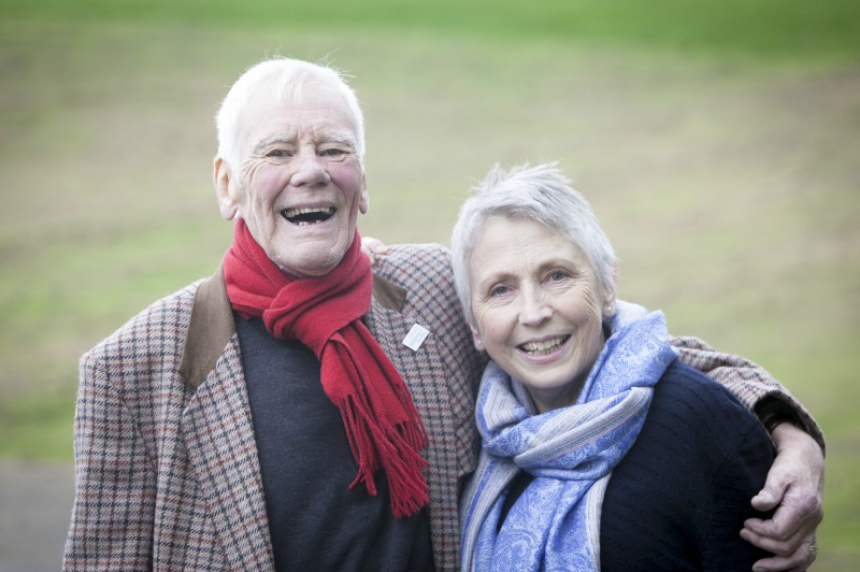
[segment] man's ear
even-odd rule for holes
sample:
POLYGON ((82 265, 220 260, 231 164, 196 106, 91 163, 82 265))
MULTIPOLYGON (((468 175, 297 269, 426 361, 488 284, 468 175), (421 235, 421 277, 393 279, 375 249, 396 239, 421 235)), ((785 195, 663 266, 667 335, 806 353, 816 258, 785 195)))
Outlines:
POLYGON ((475 348, 479 351, 484 351, 485 349, 483 342, 482 342, 480 333, 475 326, 470 324, 470 328, 472 333, 473 341, 475 348))
POLYGON ((221 214, 225 220, 232 220, 237 214, 239 210, 239 192, 231 185, 232 181, 229 166, 224 159, 220 157, 215 157, 213 165, 213 175, 215 190, 221 214))
POLYGON ((367 214, 369 211, 369 193, 367 189, 366 176, 363 172, 362 177, 362 188, 360 197, 359 208, 359 212, 362 214, 367 214))

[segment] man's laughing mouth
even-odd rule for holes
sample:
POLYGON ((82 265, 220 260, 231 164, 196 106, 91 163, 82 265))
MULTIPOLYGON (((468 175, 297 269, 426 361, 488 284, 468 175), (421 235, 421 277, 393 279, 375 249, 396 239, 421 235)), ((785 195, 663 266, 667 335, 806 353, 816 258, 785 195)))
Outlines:
POLYGON ((289 208, 281 211, 281 215, 288 221, 293 224, 300 226, 311 225, 326 221, 334 215, 337 209, 334 207, 312 207, 308 208, 289 208))

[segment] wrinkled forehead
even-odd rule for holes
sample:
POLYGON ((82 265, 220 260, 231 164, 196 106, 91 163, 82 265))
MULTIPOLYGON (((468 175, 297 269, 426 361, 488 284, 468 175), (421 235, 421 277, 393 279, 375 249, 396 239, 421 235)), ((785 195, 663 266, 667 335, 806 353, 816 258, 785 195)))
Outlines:
MULTIPOLYGON (((546 222, 525 214, 498 213, 490 215, 476 226, 473 245, 468 259, 470 267, 474 272, 476 265, 487 265, 486 253, 522 252, 524 256, 519 260, 505 259, 505 263, 515 262, 526 266, 531 264, 540 265, 542 258, 558 260, 565 259, 578 265, 583 265, 594 271, 595 266, 586 246, 576 237, 554 227, 546 222), (479 263, 475 259, 475 252, 480 249, 484 256, 479 263)), ((496 258, 489 264, 500 263, 501 258, 496 258)))
POLYGON ((273 81, 265 82, 256 89, 240 112, 238 130, 240 145, 248 143, 257 136, 287 128, 291 130, 299 130, 313 123, 314 127, 351 139, 354 145, 359 145, 359 137, 357 120, 345 96, 335 87, 314 79, 306 79, 287 85, 281 85, 273 81))

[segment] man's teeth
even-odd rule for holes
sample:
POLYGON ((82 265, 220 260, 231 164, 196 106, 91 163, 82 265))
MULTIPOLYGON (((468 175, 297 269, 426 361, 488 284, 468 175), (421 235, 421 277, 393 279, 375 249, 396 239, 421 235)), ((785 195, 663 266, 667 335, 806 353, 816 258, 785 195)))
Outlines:
POLYGON ((565 336, 539 342, 530 342, 519 346, 522 350, 530 354, 537 355, 547 355, 559 347, 566 341, 567 337, 565 336))
POLYGON ((313 224, 327 220, 333 215, 336 209, 333 207, 313 207, 309 208, 290 208, 282 210, 282 215, 290 222, 299 226, 313 224))

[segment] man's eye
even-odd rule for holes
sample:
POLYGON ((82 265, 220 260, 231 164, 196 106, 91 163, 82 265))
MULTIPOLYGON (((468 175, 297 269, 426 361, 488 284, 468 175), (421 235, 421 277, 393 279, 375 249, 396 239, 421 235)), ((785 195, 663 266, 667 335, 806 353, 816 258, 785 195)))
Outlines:
POLYGON ((330 148, 321 151, 319 155, 326 157, 337 157, 348 153, 344 150, 336 148, 330 148))
POLYGON ((289 156, 289 154, 286 150, 280 149, 275 149, 266 153, 266 157, 273 158, 285 158, 289 156))

